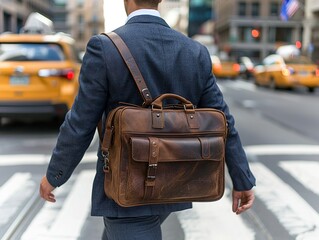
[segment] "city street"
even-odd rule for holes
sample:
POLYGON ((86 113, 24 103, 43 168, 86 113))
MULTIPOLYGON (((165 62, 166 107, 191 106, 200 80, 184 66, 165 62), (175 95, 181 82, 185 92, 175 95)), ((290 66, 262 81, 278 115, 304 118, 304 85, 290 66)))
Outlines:
MULTIPOLYGON (((284 90, 275 90, 263 87, 256 87, 252 81, 220 79, 218 83, 236 120, 236 125, 250 162, 251 168, 257 180, 257 187, 255 188, 256 200, 252 209, 239 216, 231 212, 231 182, 227 175, 225 196, 219 201, 211 203, 195 203, 193 209, 173 214, 163 224, 163 240, 278 240, 319 240, 319 133, 318 129, 319 115, 318 107, 319 99, 319 88, 312 94, 302 87, 292 91, 284 90)), ((102 219, 90 217, 90 205, 91 185, 95 171, 96 151, 98 147, 98 139, 96 135, 83 160, 69 182, 56 190, 57 204, 45 203, 39 198, 38 191, 39 181, 45 172, 58 132, 58 125, 51 121, 8 121, 4 119, 0 132, 0 240, 15 239, 30 240, 69 239, 99 239, 103 229, 102 219)))

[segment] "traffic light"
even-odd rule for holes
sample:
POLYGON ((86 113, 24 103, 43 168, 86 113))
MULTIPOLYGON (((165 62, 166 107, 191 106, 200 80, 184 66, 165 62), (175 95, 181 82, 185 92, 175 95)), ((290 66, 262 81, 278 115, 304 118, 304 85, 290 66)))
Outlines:
POLYGON ((260 30, 255 28, 251 30, 251 33, 252 37, 256 39, 260 37, 260 30))
POLYGON ((299 40, 295 42, 295 46, 299 49, 301 49, 302 45, 301 40, 300 42, 299 40))

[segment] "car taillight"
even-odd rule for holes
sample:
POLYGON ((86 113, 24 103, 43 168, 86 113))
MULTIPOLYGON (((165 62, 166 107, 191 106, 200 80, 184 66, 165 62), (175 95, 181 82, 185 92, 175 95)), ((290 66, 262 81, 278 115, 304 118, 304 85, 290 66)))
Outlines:
POLYGON ((315 72, 315 76, 318 77, 319 77, 319 69, 316 69, 315 72))
POLYGON ((240 70, 240 65, 238 64, 233 64, 233 70, 237 72, 241 71, 240 70))
POLYGON ((75 74, 73 69, 41 69, 40 71, 39 69, 38 75, 41 77, 50 77, 54 76, 58 77, 62 77, 68 80, 73 80, 75 74))
POLYGON ((74 78, 75 74, 73 70, 71 69, 67 69, 69 70, 65 70, 63 71, 61 76, 67 78, 65 79, 72 80, 74 78))

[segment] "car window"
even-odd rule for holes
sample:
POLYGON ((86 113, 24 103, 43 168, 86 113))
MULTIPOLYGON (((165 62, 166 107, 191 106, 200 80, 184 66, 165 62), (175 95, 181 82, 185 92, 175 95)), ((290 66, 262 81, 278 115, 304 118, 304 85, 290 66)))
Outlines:
POLYGON ((48 43, 0 43, 0 61, 61 61, 66 60, 62 49, 58 44, 48 43))

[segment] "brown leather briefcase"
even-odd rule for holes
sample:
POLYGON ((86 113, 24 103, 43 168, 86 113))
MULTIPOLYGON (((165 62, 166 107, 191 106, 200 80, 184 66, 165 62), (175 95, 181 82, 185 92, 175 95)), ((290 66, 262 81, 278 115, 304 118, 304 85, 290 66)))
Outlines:
POLYGON ((209 108, 195 108, 191 102, 181 96, 169 93, 161 95, 153 100, 146 86, 142 76, 134 60, 126 46, 119 36, 114 33, 106 34, 113 42, 118 49, 132 74, 138 88, 144 100, 143 106, 121 106, 111 111, 106 120, 106 129, 102 144, 102 151, 104 158, 105 185, 104 187, 106 195, 121 206, 126 207, 151 204, 203 201, 215 201, 222 197, 224 190, 225 143, 227 131, 226 120, 222 111, 209 108), (164 106, 163 101, 169 98, 177 100, 181 103, 171 106, 164 106))

